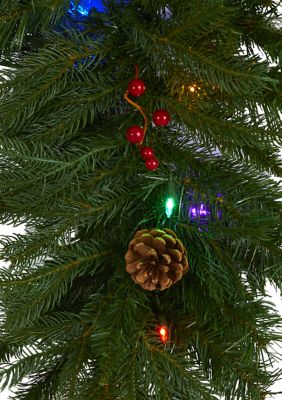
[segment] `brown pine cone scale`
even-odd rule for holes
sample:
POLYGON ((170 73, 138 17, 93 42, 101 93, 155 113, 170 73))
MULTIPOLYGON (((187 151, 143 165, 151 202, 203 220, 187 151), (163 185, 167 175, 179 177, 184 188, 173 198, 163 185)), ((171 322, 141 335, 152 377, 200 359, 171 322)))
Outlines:
POLYGON ((134 282, 140 285, 143 289, 151 291, 156 290, 164 290, 179 281, 182 277, 189 269, 187 257, 187 251, 182 242, 172 230, 168 229, 144 229, 137 232, 129 244, 128 250, 125 256, 126 264, 126 270, 131 276, 134 282))

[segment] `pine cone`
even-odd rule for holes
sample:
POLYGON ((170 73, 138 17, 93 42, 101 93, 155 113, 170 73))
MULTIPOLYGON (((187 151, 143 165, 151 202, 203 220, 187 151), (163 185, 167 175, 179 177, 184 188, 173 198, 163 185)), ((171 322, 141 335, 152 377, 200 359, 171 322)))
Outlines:
POLYGON ((139 284, 143 289, 152 291, 155 290, 164 290, 179 281, 189 268, 186 249, 173 231, 169 229, 146 229, 138 231, 135 235, 134 239, 130 242, 128 250, 125 257, 126 263, 126 270, 131 276, 135 283, 139 284))

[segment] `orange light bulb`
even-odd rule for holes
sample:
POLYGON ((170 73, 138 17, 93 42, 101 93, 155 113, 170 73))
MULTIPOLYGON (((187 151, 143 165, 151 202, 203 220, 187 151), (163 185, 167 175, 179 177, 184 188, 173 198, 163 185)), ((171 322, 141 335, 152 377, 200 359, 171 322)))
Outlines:
POLYGON ((160 326, 158 330, 159 332, 160 338, 163 343, 166 343, 168 341, 169 335, 169 331, 167 326, 161 326, 161 328, 160 326))

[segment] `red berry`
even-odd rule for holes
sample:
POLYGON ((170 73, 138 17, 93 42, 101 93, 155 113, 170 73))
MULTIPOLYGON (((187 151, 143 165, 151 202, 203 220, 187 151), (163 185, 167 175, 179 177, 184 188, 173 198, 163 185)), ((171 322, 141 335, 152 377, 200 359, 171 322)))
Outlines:
POLYGON ((131 143, 133 143, 137 144, 142 142, 144 137, 144 129, 140 127, 135 125, 130 127, 127 130, 126 136, 128 141, 131 143))
POLYGON ((133 96, 138 97, 144 94, 146 90, 146 86, 144 81, 139 79, 135 79, 131 81, 130 81, 128 85, 128 89, 129 93, 133 96))
POLYGON ((160 110, 156 110, 153 114, 153 122, 158 126, 166 126, 171 120, 171 118, 169 112, 163 109, 158 109, 160 110))
POLYGON ((146 160, 149 159, 154 158, 154 150, 150 147, 143 147, 140 151, 141 157, 146 160))
POLYGON ((152 171, 157 169, 159 164, 158 160, 154 157, 151 158, 146 160, 145 165, 147 169, 152 171))

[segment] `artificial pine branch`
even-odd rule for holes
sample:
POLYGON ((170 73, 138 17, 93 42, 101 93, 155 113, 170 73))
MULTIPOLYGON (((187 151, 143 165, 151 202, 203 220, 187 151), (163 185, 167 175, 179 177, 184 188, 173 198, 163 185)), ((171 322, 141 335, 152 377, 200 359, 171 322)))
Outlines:
POLYGON ((2 387, 12 387, 14 400, 85 400, 90 399, 123 400, 211 400, 222 396, 227 400, 260 400, 271 394, 271 385, 281 376, 279 371, 270 372, 272 364, 280 358, 271 348, 272 343, 281 341, 281 320, 272 304, 263 299, 267 280, 281 289, 281 189, 269 174, 280 175, 279 147, 281 143, 281 29, 277 26, 279 7, 276 1, 237 0, 233 1, 153 0, 106 1, 105 12, 91 11, 88 17, 80 17, 68 0, 0 0, 0 64, 4 67, 0 87, 0 204, 1 224, 25 224, 25 234, 1 237, 1 258, 9 264, 0 270, 0 358, 2 387), (190 270, 181 281, 165 291, 148 292, 133 283, 125 271, 125 254, 135 232, 144 228, 172 228, 187 247, 190 270), (149 127, 145 143, 153 147, 159 159, 159 168, 151 173, 142 164, 138 148, 126 142, 125 133, 128 126, 143 123, 140 114, 122 99, 129 80, 134 77, 135 63, 140 66, 140 78, 146 82, 147 92, 136 100, 148 117, 158 108, 167 108, 173 119, 165 128, 149 127), (193 196, 221 213, 199 226, 187 213, 193 196), (177 209, 170 218, 166 218, 164 200, 167 196, 173 183, 177 209), (170 341, 163 343, 156 328, 164 321, 170 329, 170 341))

